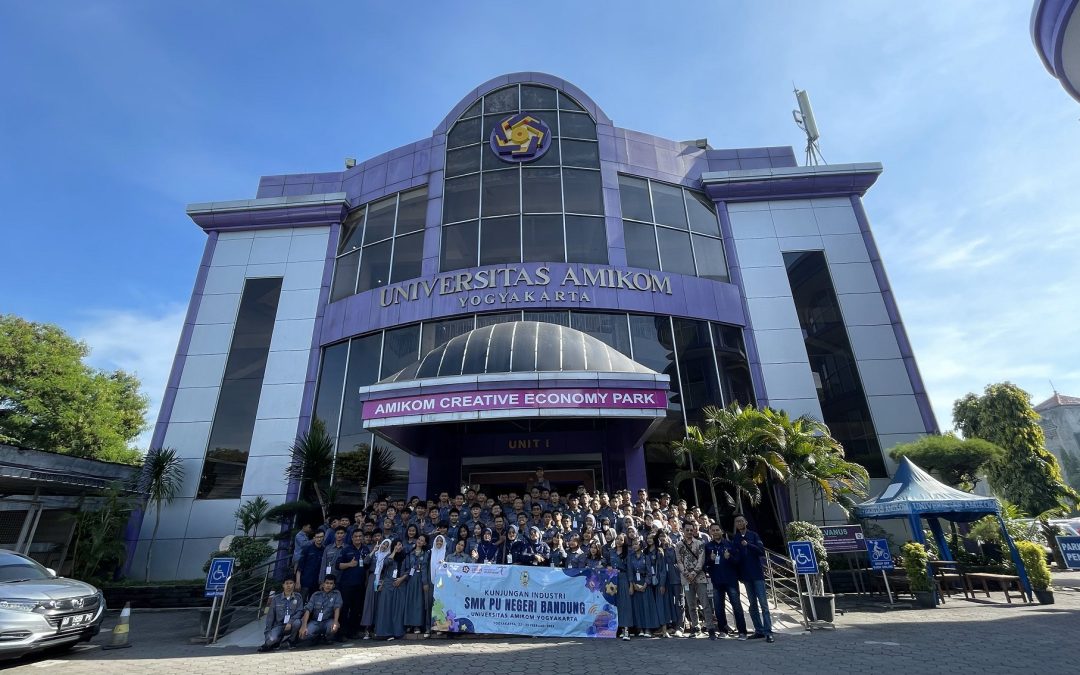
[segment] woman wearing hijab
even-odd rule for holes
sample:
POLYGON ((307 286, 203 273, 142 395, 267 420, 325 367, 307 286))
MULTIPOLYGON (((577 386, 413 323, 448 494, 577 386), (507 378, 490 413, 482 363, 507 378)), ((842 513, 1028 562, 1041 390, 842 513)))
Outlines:
POLYGON ((623 640, 629 640, 629 629, 633 622, 633 613, 630 582, 628 575, 629 570, 628 563, 629 556, 625 535, 620 534, 615 539, 612 545, 608 550, 608 567, 615 569, 618 573, 616 604, 618 617, 618 628, 620 636, 623 640))
POLYGON ((492 541, 493 534, 490 528, 483 529, 482 540, 478 548, 478 562, 486 564, 495 564, 499 556, 499 547, 492 541))
POLYGON ((370 569, 374 564, 374 570, 372 574, 368 575, 366 591, 361 618, 361 626, 364 630, 364 640, 371 639, 375 621, 379 581, 385 559, 391 554, 392 541, 388 538, 383 540, 377 548, 372 551, 365 563, 370 569))
POLYGON ((392 548, 392 554, 384 559, 379 577, 379 586, 376 612, 375 637, 390 640, 403 637, 405 633, 404 621, 405 599, 405 590, 403 586, 408 579, 408 570, 405 566, 405 556, 402 541, 395 541, 392 548))
POLYGON ((404 586, 405 594, 405 600, 404 623, 407 629, 414 633, 426 632, 427 622, 424 618, 425 596, 424 589, 430 579, 429 560, 429 553, 426 549, 426 535, 419 535, 413 550, 405 558, 405 567, 408 578, 404 586))
POLYGON ((431 615, 433 603, 433 590, 438 579, 439 574, 447 554, 445 537, 437 535, 434 540, 428 559, 428 569, 425 577, 426 583, 424 589, 425 627, 425 638, 430 636, 431 615))
POLYGON ((633 617, 633 627, 637 629, 638 637, 650 637, 650 632, 659 628, 659 621, 657 617, 654 596, 651 589, 648 560, 644 548, 644 540, 640 537, 630 541, 630 553, 627 565, 630 577, 631 591, 631 601, 633 617))

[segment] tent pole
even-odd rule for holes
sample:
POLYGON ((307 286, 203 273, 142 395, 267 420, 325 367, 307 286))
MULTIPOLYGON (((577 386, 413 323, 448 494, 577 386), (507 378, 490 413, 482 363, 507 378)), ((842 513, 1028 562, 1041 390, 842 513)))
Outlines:
POLYGON ((953 561, 953 557, 942 527, 940 521, 937 517, 932 517, 927 519, 939 549, 939 555, 942 560, 949 561, 953 561))
POLYGON ((1000 525, 1003 536, 1008 546, 1011 557, 1016 567, 1028 602, 1033 602, 1033 593, 1031 584, 1025 567, 1012 538, 1007 529, 1006 524, 999 511, 995 515, 1000 525))

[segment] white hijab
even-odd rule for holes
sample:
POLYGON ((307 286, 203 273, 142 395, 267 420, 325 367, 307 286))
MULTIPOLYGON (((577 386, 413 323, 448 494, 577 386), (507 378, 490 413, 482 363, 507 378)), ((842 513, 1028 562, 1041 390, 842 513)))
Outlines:
POLYGON ((385 538, 379 545, 375 554, 376 564, 374 573, 376 584, 381 578, 381 574, 385 559, 391 554, 390 548, 392 545, 391 539, 385 538))
POLYGON ((437 535, 433 541, 433 545, 431 549, 430 560, 430 579, 433 584, 436 580, 437 574, 445 559, 446 553, 446 539, 441 535, 437 535), (439 541, 443 543, 439 547, 439 541))

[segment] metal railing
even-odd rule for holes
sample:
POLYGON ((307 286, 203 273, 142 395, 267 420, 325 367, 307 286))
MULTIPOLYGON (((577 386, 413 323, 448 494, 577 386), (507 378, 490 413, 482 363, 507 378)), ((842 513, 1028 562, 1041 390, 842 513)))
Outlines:
POLYGON ((802 610, 800 589, 794 563, 791 559, 779 553, 770 550, 766 550, 765 560, 767 581, 773 608, 778 610, 780 601, 795 609, 802 610))
POLYGON ((208 623, 206 640, 208 644, 213 644, 233 627, 240 625, 232 623, 238 620, 242 623, 260 618, 268 600, 267 591, 277 562, 275 558, 250 569, 234 573, 226 581, 223 595, 216 607, 216 613, 212 611, 208 623), (224 630, 221 628, 224 616, 224 630))

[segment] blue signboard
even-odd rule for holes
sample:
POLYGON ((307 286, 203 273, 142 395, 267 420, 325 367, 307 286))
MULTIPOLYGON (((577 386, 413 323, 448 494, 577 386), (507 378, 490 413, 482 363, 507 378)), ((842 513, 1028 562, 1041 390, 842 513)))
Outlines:
POLYGON ((224 595, 225 586, 228 579, 233 574, 234 562, 234 558, 214 558, 211 562, 206 579, 204 597, 220 597, 224 595))
POLYGON ((817 574, 819 570, 812 543, 807 541, 794 541, 788 543, 789 554, 795 566, 795 570, 797 574, 817 574))
POLYGON ((1056 538, 1067 568, 1070 569, 1080 569, 1080 537, 1074 536, 1058 536, 1056 538))
POLYGON ((889 570, 894 569, 894 562, 886 539, 866 539, 865 542, 872 570, 889 570))

